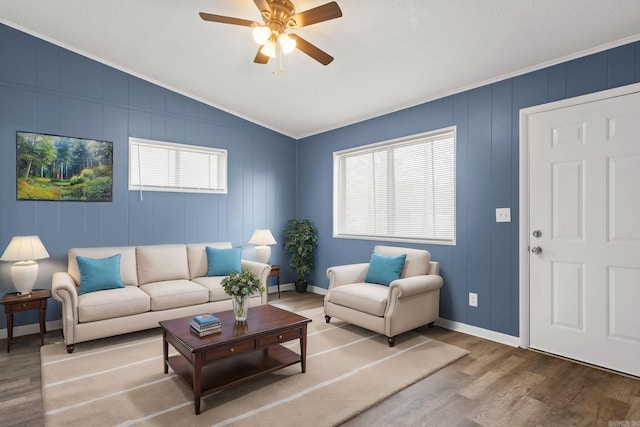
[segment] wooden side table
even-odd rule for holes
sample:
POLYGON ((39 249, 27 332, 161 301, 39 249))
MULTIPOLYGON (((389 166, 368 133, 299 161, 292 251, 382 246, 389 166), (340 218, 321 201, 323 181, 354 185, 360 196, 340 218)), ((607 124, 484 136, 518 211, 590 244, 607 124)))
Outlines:
POLYGON ((5 294, 0 301, 4 308, 6 316, 7 326, 7 353, 10 352, 10 345, 13 338, 13 314, 19 312, 31 310, 39 310, 40 335, 41 345, 44 345, 44 335, 46 332, 45 317, 48 299, 51 295, 49 290, 41 289, 34 289, 32 293, 27 295, 18 295, 17 292, 5 294))
POLYGON ((268 277, 275 277, 277 278, 277 282, 278 296, 280 299, 280 277, 279 279, 280 272, 280 266, 278 265, 271 265, 271 270, 268 277))

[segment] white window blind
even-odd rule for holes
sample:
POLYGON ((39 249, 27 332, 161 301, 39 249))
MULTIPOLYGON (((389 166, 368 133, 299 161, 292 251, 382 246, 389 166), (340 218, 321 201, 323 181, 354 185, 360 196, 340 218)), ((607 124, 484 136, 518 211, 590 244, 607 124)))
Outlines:
POLYGON ((227 194, 227 150, 205 147, 148 140, 129 137, 129 190, 222 193, 227 194))
POLYGON ((355 148, 334 153, 334 237, 455 244, 455 148, 456 128, 452 127, 442 130, 355 148))

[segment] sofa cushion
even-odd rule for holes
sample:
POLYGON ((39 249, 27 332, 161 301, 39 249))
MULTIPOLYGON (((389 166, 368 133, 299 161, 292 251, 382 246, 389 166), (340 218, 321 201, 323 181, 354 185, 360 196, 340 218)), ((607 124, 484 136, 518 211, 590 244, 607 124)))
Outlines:
POLYGON ((68 272, 78 286, 80 284, 81 278, 76 256, 81 256, 93 258, 106 258, 117 254, 121 254, 120 265, 120 275, 125 285, 138 285, 135 247, 106 247, 102 248, 73 248, 68 251, 68 272))
POLYGON ((163 281, 185 279, 189 280, 189 270, 187 256, 186 245, 182 244, 178 245, 165 245, 143 246, 136 247, 136 253, 138 273, 138 281, 139 285, 163 281))
POLYGON ((206 247, 208 262, 208 267, 207 276, 227 276, 234 272, 240 274, 242 271, 241 261, 242 253, 242 248, 240 247, 229 249, 221 249, 210 247, 206 247))
POLYGON ((136 286, 126 286, 122 288, 92 292, 78 296, 78 318, 80 323, 89 322, 138 314, 150 311, 150 297, 136 286))
POLYGON ((209 301, 209 290, 202 286, 184 279, 173 280, 150 283, 140 286, 140 288, 151 297, 151 311, 157 311, 164 310, 206 303, 209 301))
POLYGON ((383 285, 368 283, 356 283, 352 284, 339 286, 334 288, 329 291, 328 300, 333 303, 376 316, 384 316, 388 300, 389 288, 383 285))
POLYGON ((203 277, 207 276, 208 268, 208 259, 206 251, 206 247, 211 247, 221 249, 228 249, 232 248, 232 244, 229 242, 213 242, 211 243, 205 243, 187 244, 187 250, 189 270, 191 279, 198 277, 203 277))
POLYGON ((194 278, 192 281, 208 289, 209 291, 209 298, 210 302, 226 300, 230 299, 230 296, 224 292, 224 290, 221 285, 221 281, 227 276, 213 276, 211 277, 202 277, 194 278))
POLYGON ((121 288, 125 287, 120 275, 120 263, 121 255, 117 254, 110 257, 98 259, 80 256, 76 257, 81 277, 79 294, 83 294, 96 291, 103 290, 121 288))
POLYGON ((370 283, 374 283, 388 286, 392 281, 399 279, 403 269, 406 257, 406 254, 395 256, 390 256, 378 254, 374 252, 371 256, 367 273, 365 277, 365 282, 370 283))
POLYGON ((400 276, 402 278, 411 277, 419 275, 424 275, 428 274, 430 263, 431 255, 429 251, 424 250, 398 247, 378 245, 374 247, 374 252, 383 255, 394 256, 406 254, 406 258, 402 272, 400 276))

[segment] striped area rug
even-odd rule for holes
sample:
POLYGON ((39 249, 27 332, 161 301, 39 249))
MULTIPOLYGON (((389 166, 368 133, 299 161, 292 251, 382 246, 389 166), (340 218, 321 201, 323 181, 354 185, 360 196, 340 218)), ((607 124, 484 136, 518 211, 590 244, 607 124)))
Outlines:
MULTIPOLYGON (((79 344, 73 354, 67 354, 63 343, 45 345, 41 350, 41 360, 45 421, 47 426, 289 426, 325 426, 338 425, 389 396, 467 354, 465 350, 430 339, 425 328, 399 336, 395 348, 388 347, 385 337, 332 318, 331 324, 325 324, 321 308, 298 313, 313 320, 308 326, 307 372, 302 375, 299 364, 204 397, 200 416, 194 416, 192 394, 185 384, 171 372, 163 374, 161 333, 158 329, 79 344)), ((286 344, 296 351, 300 350, 298 341, 286 344)))

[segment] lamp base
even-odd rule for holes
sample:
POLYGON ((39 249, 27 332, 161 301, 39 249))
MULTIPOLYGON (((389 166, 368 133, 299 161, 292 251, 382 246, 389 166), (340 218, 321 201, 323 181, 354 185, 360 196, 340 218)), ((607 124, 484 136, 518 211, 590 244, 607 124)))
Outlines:
POLYGON ((38 263, 35 261, 29 260, 31 261, 20 261, 13 264, 11 271, 11 275, 13 283, 18 295, 26 295, 31 294, 38 275, 38 263))
POLYGON ((256 260, 259 262, 263 263, 268 264, 268 263, 270 256, 271 250, 270 246, 264 245, 260 245, 262 246, 256 246, 255 250, 256 256, 256 260))

